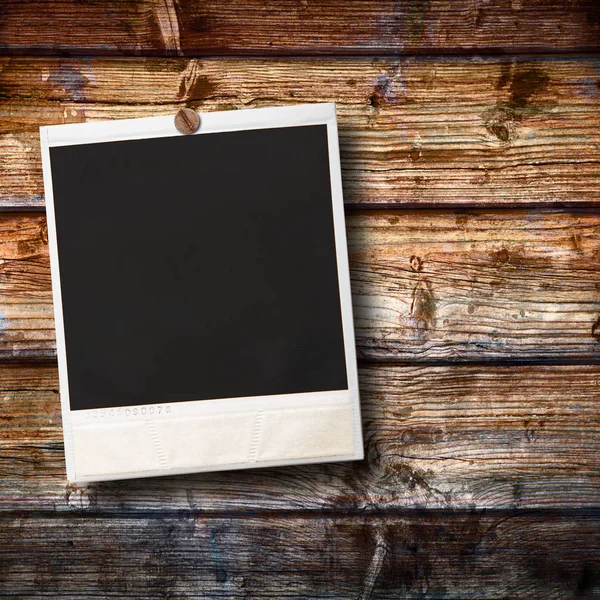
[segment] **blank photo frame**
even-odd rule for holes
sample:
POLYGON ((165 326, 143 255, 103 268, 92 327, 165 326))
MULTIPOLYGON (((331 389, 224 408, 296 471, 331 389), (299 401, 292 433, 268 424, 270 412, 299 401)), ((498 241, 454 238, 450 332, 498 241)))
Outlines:
POLYGON ((363 459, 358 386, 335 104, 321 104, 201 114, 201 125, 195 133, 182 136, 175 127, 173 116, 44 127, 40 129, 49 239, 67 475, 68 481, 83 482, 232 469, 363 459))

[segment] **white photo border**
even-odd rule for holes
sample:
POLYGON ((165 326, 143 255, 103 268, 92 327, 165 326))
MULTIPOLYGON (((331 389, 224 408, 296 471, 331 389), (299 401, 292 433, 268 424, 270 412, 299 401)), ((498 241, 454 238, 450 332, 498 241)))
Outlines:
MULTIPOLYGON (((50 154, 50 147, 179 136, 173 115, 145 118, 59 125, 40 128, 40 132, 52 281, 63 428, 64 432, 67 479, 72 482, 97 481, 284 465, 292 465, 362 459, 364 455, 360 415, 360 405, 340 161, 335 103, 329 103, 208 113, 200 113, 201 125, 194 135, 246 130, 315 125, 327 125, 327 130, 336 252, 348 389, 336 391, 178 402, 174 403, 72 411, 70 407, 66 349, 50 154), (150 461, 148 468, 138 461, 137 466, 125 465, 112 471, 89 456, 82 462, 76 454, 98 452, 91 446, 84 450, 75 447, 82 438, 117 443, 116 435, 126 436, 128 431, 150 432, 156 451, 160 454, 162 448, 157 441, 156 423, 176 423, 184 419, 196 418, 212 431, 218 431, 220 420, 215 427, 215 419, 228 419, 245 427, 244 418, 252 421, 249 458, 232 462, 165 467, 160 461, 150 461), (329 419, 328 427, 334 427, 344 409, 349 409, 351 424, 349 444, 332 444, 331 455, 324 446, 317 456, 290 457, 288 450, 281 447, 281 459, 274 457, 264 460, 256 457, 256 446, 265 426, 265 414, 274 416, 273 423, 281 425, 278 415, 287 415, 297 423, 294 432, 301 436, 303 419, 308 427, 311 421, 306 411, 312 410, 315 417, 329 419), (122 426, 121 434, 113 433, 122 426), (81 468, 78 463, 92 466, 81 468), (159 407, 162 416, 157 420, 159 407), (339 448, 347 448, 340 455, 339 448)), ((339 436, 348 436, 347 432, 340 431, 339 436)))

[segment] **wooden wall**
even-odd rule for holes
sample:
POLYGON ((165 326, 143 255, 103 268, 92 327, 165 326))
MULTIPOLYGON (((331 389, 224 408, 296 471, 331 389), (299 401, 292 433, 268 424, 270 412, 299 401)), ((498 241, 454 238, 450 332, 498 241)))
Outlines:
POLYGON ((591 598, 600 596, 600 6, 596 0, 233 0, 139 0, 135 2, 12 0, 0 6, 0 478, 0 598, 591 598), (66 485, 38 129, 39 125, 175 113, 181 105, 208 111, 318 102, 337 102, 367 458, 363 462, 172 477, 77 486, 66 485))

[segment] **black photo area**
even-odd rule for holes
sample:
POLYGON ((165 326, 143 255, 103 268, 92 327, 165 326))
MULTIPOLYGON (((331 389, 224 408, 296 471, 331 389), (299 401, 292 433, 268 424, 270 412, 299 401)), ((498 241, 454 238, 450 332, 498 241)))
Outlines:
POLYGON ((336 258, 326 125, 317 125, 54 147, 50 149, 58 244, 71 410, 120 406, 348 389, 336 258))

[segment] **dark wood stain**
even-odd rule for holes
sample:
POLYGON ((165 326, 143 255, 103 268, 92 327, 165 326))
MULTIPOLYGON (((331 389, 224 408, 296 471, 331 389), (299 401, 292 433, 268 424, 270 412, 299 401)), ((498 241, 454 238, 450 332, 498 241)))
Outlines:
POLYGON ((543 69, 536 67, 523 68, 520 64, 513 64, 509 66, 504 62, 501 67, 501 71, 496 88, 501 91, 508 86, 509 96, 508 100, 498 102, 495 109, 485 114, 485 125, 489 132, 493 134, 502 142, 507 142, 515 138, 517 126, 524 118, 550 108, 553 103, 535 104, 531 100, 543 93, 548 87, 550 79, 543 69))
POLYGON ((549 81, 549 77, 542 69, 535 67, 531 67, 526 69, 516 69, 509 84, 510 96, 507 106, 516 110, 525 108, 534 94, 540 94, 547 88, 549 81))
POLYGON ((429 22, 427 18, 432 4, 431 0, 414 0, 410 2, 403 1, 396 3, 402 7, 402 18, 398 20, 402 23, 401 28, 402 37, 412 46, 420 46, 427 26, 429 22))
POLYGON ((216 85, 207 77, 198 75, 189 87, 188 86, 186 80, 182 79, 178 94, 179 98, 191 101, 203 100, 211 96, 216 89, 216 85))
POLYGON ((511 77, 511 62, 502 62, 500 69, 500 75, 497 82, 496 89, 501 90, 505 88, 509 84, 511 77))
POLYGON ((596 27, 600 27, 600 4, 597 2, 592 1, 588 2, 582 2, 582 7, 584 8, 586 17, 589 24, 596 27))
POLYGON ((594 339, 600 342, 600 317, 598 317, 597 321, 592 325, 591 334, 594 339))

